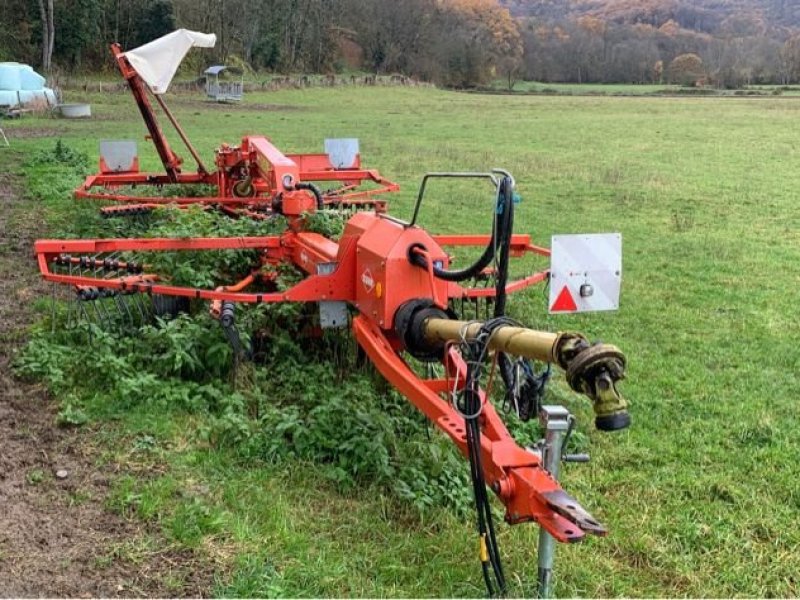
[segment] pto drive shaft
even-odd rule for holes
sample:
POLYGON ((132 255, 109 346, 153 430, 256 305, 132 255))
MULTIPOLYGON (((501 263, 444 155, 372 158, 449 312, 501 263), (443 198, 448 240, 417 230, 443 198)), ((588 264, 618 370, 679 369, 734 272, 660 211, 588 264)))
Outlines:
MULTIPOLYGON (((545 362, 554 362, 565 370, 567 381, 572 389, 589 397, 592 401, 598 429, 608 431, 623 429, 630 425, 630 416, 627 409, 627 403, 616 389, 616 383, 624 377, 626 361, 624 355, 616 346, 601 343, 591 344, 583 335, 576 333, 553 333, 506 325, 495 328, 488 342, 488 349, 545 362)), ((421 322, 424 340, 433 347, 452 341, 473 341, 481 330, 483 323, 461 321, 434 317, 430 317, 421 322)))

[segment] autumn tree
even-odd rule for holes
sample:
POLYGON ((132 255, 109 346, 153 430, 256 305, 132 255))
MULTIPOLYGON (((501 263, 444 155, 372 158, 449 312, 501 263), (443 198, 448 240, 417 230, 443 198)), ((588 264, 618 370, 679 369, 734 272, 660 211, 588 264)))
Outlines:
POLYGON ((515 70, 519 68, 523 52, 521 36, 516 22, 507 10, 495 0, 452 0, 437 4, 438 10, 435 17, 441 30, 448 34, 439 38, 434 46, 434 50, 445 67, 444 74, 446 82, 461 87, 466 87, 484 83, 498 76, 505 76, 506 80, 513 79, 515 70))
POLYGON ((664 67, 663 60, 657 60, 653 66, 653 81, 659 83, 663 82, 663 75, 664 67))
POLYGON ((669 65, 668 70, 668 75, 670 83, 677 83, 684 86, 694 85, 697 81, 702 79, 705 74, 703 67, 703 61, 697 54, 691 53, 686 53, 678 56, 673 59, 669 65))

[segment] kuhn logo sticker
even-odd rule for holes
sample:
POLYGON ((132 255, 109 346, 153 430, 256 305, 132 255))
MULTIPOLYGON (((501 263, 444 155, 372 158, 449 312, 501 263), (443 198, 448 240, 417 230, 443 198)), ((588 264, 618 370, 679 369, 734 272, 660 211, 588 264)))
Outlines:
POLYGON ((375 282, 373 277, 369 269, 366 269, 361 276, 361 280, 364 287, 367 292, 371 292, 375 286, 375 282))

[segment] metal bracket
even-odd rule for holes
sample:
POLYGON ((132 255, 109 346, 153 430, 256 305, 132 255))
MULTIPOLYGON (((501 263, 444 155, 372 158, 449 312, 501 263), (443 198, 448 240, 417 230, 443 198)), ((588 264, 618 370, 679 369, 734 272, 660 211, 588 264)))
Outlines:
MULTIPOLYGON (((320 325, 323 329, 334 328, 343 328, 347 326, 349 321, 349 314, 346 302, 340 301, 318 301, 319 311, 320 325)), ((338 265, 337 261, 317 264, 317 274, 322 275, 328 275, 333 273, 338 265)))

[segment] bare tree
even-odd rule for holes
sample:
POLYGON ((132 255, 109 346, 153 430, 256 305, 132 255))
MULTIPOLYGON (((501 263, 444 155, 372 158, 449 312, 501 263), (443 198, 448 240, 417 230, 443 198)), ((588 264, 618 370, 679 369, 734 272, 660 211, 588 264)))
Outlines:
POLYGON ((39 0, 39 4, 42 26, 42 67, 45 72, 49 72, 51 68, 54 45, 54 17, 53 0, 39 0))

